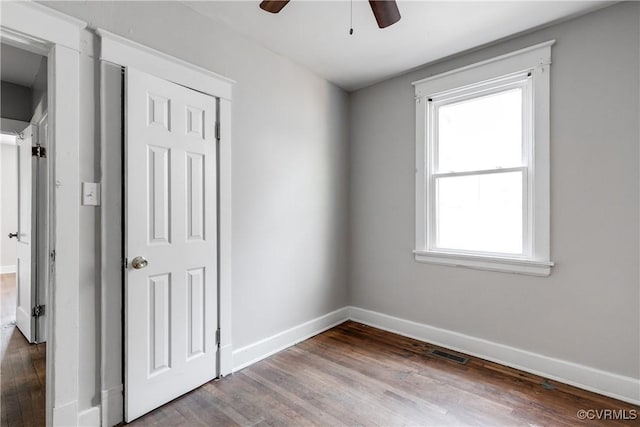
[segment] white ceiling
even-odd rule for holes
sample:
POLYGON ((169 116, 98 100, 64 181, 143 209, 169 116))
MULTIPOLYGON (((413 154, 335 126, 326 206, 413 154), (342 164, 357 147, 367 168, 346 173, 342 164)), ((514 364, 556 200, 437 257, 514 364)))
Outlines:
POLYGON ((350 37, 350 1, 326 1, 293 0, 277 15, 259 10, 259 0, 248 1, 185 1, 187 5, 196 11, 217 21, 221 21, 267 48, 304 66, 347 90, 358 89, 424 64, 552 22, 581 14, 602 7, 611 1, 437 1, 397 0, 402 18, 399 22, 383 30, 378 28, 368 2, 364 0, 353 0, 353 22, 354 34, 350 37))
POLYGON ((43 56, 27 51, 2 43, 0 46, 0 80, 28 87, 32 87, 41 63, 43 56))

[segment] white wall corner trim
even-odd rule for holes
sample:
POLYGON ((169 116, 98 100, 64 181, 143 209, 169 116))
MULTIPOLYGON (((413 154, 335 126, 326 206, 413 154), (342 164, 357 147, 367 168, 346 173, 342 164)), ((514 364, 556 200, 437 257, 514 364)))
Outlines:
POLYGON ((291 328, 246 346, 233 351, 233 372, 237 371, 298 343, 318 334, 342 323, 349 319, 349 307, 344 307, 291 328))
POLYGON ((640 404, 640 379, 628 377, 563 360, 550 357, 459 333, 356 307, 348 307, 348 316, 351 320, 411 338, 426 342, 517 369, 637 405, 640 404))
POLYGON ((77 401, 74 401, 63 405, 59 405, 53 408, 52 426, 72 426, 77 424, 78 420, 78 414, 77 401))
POLYGON ((227 344, 225 345, 221 345, 219 351, 219 372, 221 377, 223 377, 232 374, 234 370, 233 365, 233 348, 231 344, 227 344))
POLYGON ((100 406, 96 406, 80 412, 78 415, 77 425, 81 427, 97 427, 101 426, 100 406))
POLYGON ((230 101, 232 97, 232 86, 235 81, 206 69, 127 39, 109 32, 103 29, 97 29, 96 33, 101 37, 101 46, 100 59, 116 64, 129 66, 144 71, 157 77, 183 85, 190 88, 196 88, 204 92, 230 101), (203 81, 203 75, 210 78, 203 81))
POLYGON ((101 406, 103 410, 101 416, 102 426, 111 426, 116 425, 123 421, 124 417, 123 407, 124 409, 123 389, 122 384, 121 386, 115 387, 108 390, 103 390, 101 397, 102 399, 101 406))
POLYGON ((16 273, 16 265, 3 265, 5 266, 0 266, 0 274, 5 274, 16 273))

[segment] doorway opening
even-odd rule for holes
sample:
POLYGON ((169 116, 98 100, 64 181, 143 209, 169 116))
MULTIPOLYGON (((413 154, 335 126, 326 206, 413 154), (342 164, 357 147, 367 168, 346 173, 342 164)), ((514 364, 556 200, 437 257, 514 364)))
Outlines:
POLYGON ((48 128, 47 103, 48 62, 45 56, 2 43, 0 47, 0 78, 1 82, 0 131, 0 197, 2 201, 0 213, 0 257, 1 319, 0 350, 2 377, 1 387, 2 399, 1 411, 2 419, 19 419, 27 425, 45 424, 46 345, 47 337, 46 304, 48 296, 49 270, 48 242, 49 236, 48 194, 49 176, 46 157, 48 128))

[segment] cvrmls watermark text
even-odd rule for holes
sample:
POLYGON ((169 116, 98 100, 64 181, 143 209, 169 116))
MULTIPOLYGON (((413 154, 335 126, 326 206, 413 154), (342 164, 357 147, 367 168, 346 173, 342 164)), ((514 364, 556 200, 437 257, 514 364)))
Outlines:
POLYGON ((634 420, 638 419, 638 411, 635 409, 581 409, 577 411, 577 417, 582 420, 634 420))

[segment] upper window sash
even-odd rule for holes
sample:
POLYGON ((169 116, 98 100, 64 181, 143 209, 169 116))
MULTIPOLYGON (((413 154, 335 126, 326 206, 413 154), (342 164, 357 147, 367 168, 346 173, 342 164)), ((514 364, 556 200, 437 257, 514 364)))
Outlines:
POLYGON ((426 103, 429 150, 428 155, 427 173, 433 174, 445 172, 460 172, 474 169, 440 170, 439 159, 440 138, 439 131, 439 110, 443 107, 482 97, 499 94, 518 88, 521 92, 522 123, 521 148, 521 157, 519 162, 500 165, 502 168, 528 165, 530 160, 531 124, 532 117, 530 109, 532 92, 531 87, 531 73, 527 71, 523 73, 518 73, 509 77, 496 79, 467 87, 462 93, 458 91, 452 91, 430 96, 426 103))

